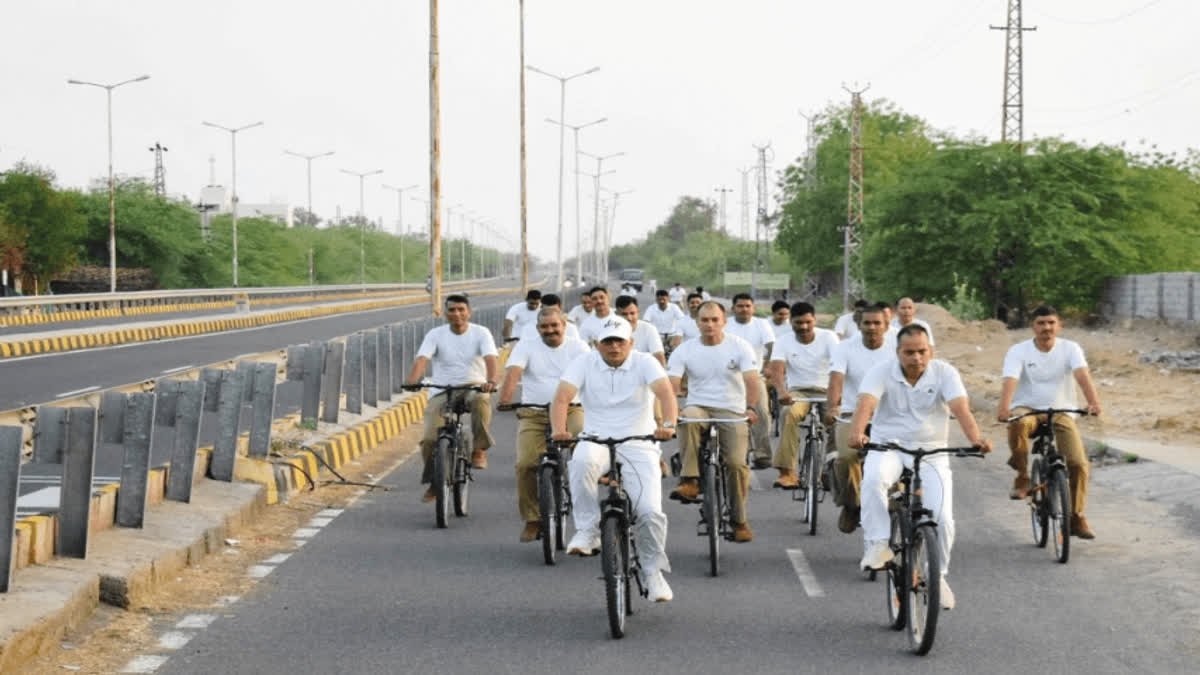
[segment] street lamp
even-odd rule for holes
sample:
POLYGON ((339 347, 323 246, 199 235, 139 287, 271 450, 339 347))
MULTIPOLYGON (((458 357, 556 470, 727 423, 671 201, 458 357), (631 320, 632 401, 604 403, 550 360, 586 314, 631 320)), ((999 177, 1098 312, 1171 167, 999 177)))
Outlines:
MULTIPOLYGON (((559 172, 558 201, 557 252, 557 288, 561 289, 563 284, 562 236, 563 224, 563 177, 564 165, 565 125, 560 125, 559 172)), ((568 76, 560 76, 542 70, 532 66, 526 65, 527 70, 558 80, 560 84, 560 120, 565 120, 565 94, 567 82, 571 80, 599 71, 599 66, 568 76)))
POLYGON ((360 236, 360 284, 365 287, 365 225, 366 221, 365 212, 364 185, 366 177, 383 173, 382 169, 363 172, 356 172, 344 169, 340 169, 340 171, 349 175, 354 176, 359 178, 360 188, 360 208, 358 214, 359 218, 360 236))
POLYGON ((582 283, 582 241, 580 205, 579 162, 579 130, 605 122, 608 118, 604 117, 581 125, 569 125, 546 117, 546 121, 553 124, 561 124, 573 130, 573 137, 575 168, 575 213, 576 235, 576 285, 582 283))
MULTIPOLYGON (((311 168, 313 160, 319 158, 333 155, 336 152, 332 151, 309 155, 295 152, 285 149, 283 153, 301 158, 306 160, 307 170, 307 210, 310 217, 313 217, 311 178, 311 168)), ((314 218, 313 227, 315 227, 316 223, 314 218)))
POLYGON ((149 74, 113 84, 103 84, 80 80, 68 79, 68 84, 92 86, 105 89, 107 97, 108 162, 110 205, 109 242, 110 286, 110 292, 116 293, 115 195, 115 183, 113 167, 112 136, 112 91, 120 86, 149 79, 149 74))
POLYGON ((601 255, 599 236, 599 209, 600 177, 614 172, 610 170, 606 172, 602 170, 603 162, 608 159, 623 156, 625 152, 619 152, 601 156, 588 153, 584 151, 579 152, 584 155, 595 159, 597 163, 597 169, 595 174, 591 174, 594 180, 594 210, 593 233, 593 248, 596 254, 597 269, 596 270, 597 276, 607 279, 607 268, 600 269, 600 261, 607 257, 601 255))
POLYGON ((232 281, 234 288, 238 287, 238 204, 239 198, 237 192, 236 179, 237 175, 236 166, 236 140, 238 132, 263 125, 264 121, 260 121, 237 128, 231 128, 205 121, 203 125, 226 131, 231 134, 232 183, 231 187, 232 213, 232 281))
POLYGON ((400 282, 404 283, 404 266, 405 262, 404 257, 404 240, 406 233, 402 216, 403 193, 408 190, 414 189, 419 186, 415 184, 404 187, 394 187, 385 184, 381 186, 385 189, 397 192, 397 204, 398 208, 397 217, 397 234, 400 239, 400 282))

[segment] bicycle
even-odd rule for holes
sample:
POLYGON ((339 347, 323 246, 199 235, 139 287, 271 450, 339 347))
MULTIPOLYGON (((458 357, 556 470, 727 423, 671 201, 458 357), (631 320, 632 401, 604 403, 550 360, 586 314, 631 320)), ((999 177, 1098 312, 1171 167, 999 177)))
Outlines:
POLYGON ((977 447, 951 447, 931 450, 909 449, 894 443, 867 443, 859 453, 897 451, 913 457, 913 466, 902 471, 898 484, 889 495, 891 530, 889 544, 896 557, 886 565, 887 578, 886 589, 889 626, 894 630, 905 630, 909 648, 915 654, 924 655, 932 648, 940 609, 941 573, 941 553, 937 528, 932 511, 924 507, 922 500, 920 466, 924 458, 939 454, 951 454, 957 457, 983 457, 984 453, 977 447))
POLYGON ((432 458, 433 462, 431 483, 435 494, 435 523, 438 528, 447 528, 451 502, 456 517, 467 517, 469 504, 469 485, 472 480, 470 459, 467 448, 466 438, 469 434, 460 418, 469 412, 465 392, 483 392, 481 385, 444 385, 423 383, 402 386, 403 390, 414 391, 426 388, 440 389, 448 397, 442 412, 443 420, 437 431, 437 439, 432 458))
POLYGON ((674 334, 668 333, 660 333, 660 337, 664 348, 664 357, 668 361, 674 349, 672 341, 674 334))
MULTIPOLYGON (((571 444, 552 440, 552 427, 547 423, 544 434, 545 450, 540 457, 537 472, 538 479, 537 483, 541 524, 540 538, 545 564, 555 565, 557 552, 565 550, 565 526, 571 515, 571 497, 564 449, 571 444)), ((502 409, 525 409, 549 411, 551 404, 515 404, 502 409)), ((581 404, 572 403, 571 407, 578 408, 581 404)))
POLYGON ((600 502, 601 560, 604 579, 608 620, 611 635, 615 640, 624 636, 626 616, 634 614, 631 599, 633 581, 637 584, 639 595, 648 598, 649 592, 644 582, 633 533, 638 520, 631 501, 620 480, 621 466, 617 459, 617 446, 630 441, 658 441, 653 434, 617 438, 602 438, 588 434, 580 434, 577 439, 607 446, 609 450, 609 469, 600 482, 608 485, 608 495, 600 502))
POLYGON ((793 497, 793 501, 801 501, 805 503, 802 521, 807 524, 810 536, 815 535, 818 528, 817 519, 820 502, 824 500, 822 473, 827 463, 825 450, 827 433, 822 417, 822 409, 826 403, 826 398, 794 398, 793 402, 810 402, 809 412, 797 425, 805 431, 804 448, 798 463, 797 476, 800 484, 793 497))
POLYGON ((768 386, 768 403, 772 429, 772 435, 777 438, 780 436, 781 426, 781 407, 778 392, 774 386, 768 386))
POLYGON ((1054 558, 1063 565, 1068 562, 1070 550, 1070 524, 1073 513, 1067 466, 1064 457, 1058 452, 1053 431, 1053 418, 1054 414, 1075 413, 1089 414, 1085 409, 1051 409, 1033 411, 1007 418, 1004 422, 1011 423, 1026 416, 1046 415, 1046 420, 1040 422, 1031 436, 1034 441, 1031 454, 1029 502, 1032 532, 1037 548, 1046 548, 1047 541, 1052 539, 1054 543, 1054 558))
MULTIPOLYGON (((722 418, 693 418, 679 417, 678 424, 710 423, 708 433, 702 436, 698 453, 700 493, 700 519, 697 532, 697 536, 707 536, 709 545, 710 575, 714 577, 719 576, 719 559, 720 539, 733 540, 732 510, 729 504, 727 466, 719 445, 717 423, 743 423, 748 421, 748 417, 722 418)), ((671 459, 674 475, 680 474, 680 458, 677 452, 671 459)))

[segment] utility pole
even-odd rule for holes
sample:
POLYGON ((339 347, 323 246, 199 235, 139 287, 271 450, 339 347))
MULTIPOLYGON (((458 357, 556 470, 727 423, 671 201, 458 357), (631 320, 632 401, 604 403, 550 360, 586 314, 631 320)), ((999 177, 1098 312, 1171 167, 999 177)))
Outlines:
MULTIPOLYGON (((614 173, 614 170, 602 171, 602 165, 605 160, 625 155, 624 151, 605 155, 596 155, 583 151, 578 153, 597 160, 596 174, 584 174, 593 177, 594 197, 593 238, 593 249, 598 251, 601 241, 599 237, 600 225, 599 207, 601 186, 600 181, 602 176, 614 173)), ((597 276, 607 280, 607 268, 597 270, 597 276)))
POLYGON ((521 290, 522 298, 527 292, 528 287, 527 232, 527 164, 526 121, 526 79, 524 39, 525 33, 524 27, 525 23, 524 0, 519 0, 519 59, 520 81, 519 87, 520 129, 520 220, 521 290))
POLYGON ((740 223, 740 229, 741 237, 744 241, 749 239, 749 175, 753 170, 753 166, 738 170, 741 175, 740 223))
POLYGON ((403 193, 408 190, 416 188, 416 184, 404 187, 397 187, 386 185, 382 185, 383 188, 397 193, 397 220, 396 233, 400 240, 400 282, 403 283, 405 278, 405 251, 404 251, 406 232, 402 216, 403 210, 403 193))
POLYGON ((358 214, 360 234, 360 284, 365 288, 365 235, 366 225, 368 221, 365 212, 364 186, 366 177, 383 173, 382 169, 363 172, 358 172, 342 169, 340 171, 349 175, 359 178, 360 194, 360 206, 358 214))
POLYGON ((315 228, 317 224, 313 215, 312 198, 312 179, 311 168, 313 159, 334 155, 334 151, 330 151, 314 154, 303 154, 284 149, 284 153, 293 156, 301 158, 306 160, 307 209, 308 215, 313 221, 311 226, 315 228))
POLYGON ((440 215, 441 209, 440 158, 440 78, 438 48, 438 0, 430 0, 429 66, 430 144, 430 242, 429 271, 431 282, 431 312, 434 317, 441 317, 441 248, 440 244, 441 230, 440 215))
POLYGON ((201 124, 207 126, 228 132, 231 136, 231 152, 232 174, 231 196, 232 222, 231 226, 232 232, 232 283, 234 287, 238 287, 238 219, 238 209, 239 197, 237 191, 237 149, 236 140, 238 132, 264 125, 263 120, 254 123, 235 128, 226 127, 205 121, 201 124))
POLYGON ((720 194, 720 227, 721 233, 726 235, 728 234, 727 223, 726 197, 727 193, 733 192, 733 189, 722 186, 713 190, 720 194))
POLYGON ((816 187, 816 153, 817 145, 815 141, 816 137, 816 124, 820 117, 820 113, 811 115, 800 112, 800 116, 806 120, 806 149, 804 163, 805 175, 804 184, 810 191, 816 187))
POLYGON ((755 259, 752 273, 751 296, 756 298, 759 271, 762 263, 762 249, 763 239, 766 234, 768 226, 767 159, 767 153, 770 148, 770 142, 763 145, 755 145, 758 154, 757 177, 757 220, 755 230, 755 259))
POLYGON ((612 196, 611 203, 607 207, 603 222, 604 235, 602 241, 604 242, 604 246, 601 258, 604 278, 607 282, 607 274, 609 267, 609 253, 612 247, 613 227, 615 220, 616 211, 620 196, 634 192, 633 188, 620 191, 609 191, 612 196))
POLYGON ((1006 26, 989 25, 991 30, 1004 30, 1006 34, 1004 88, 1002 108, 1002 129, 1001 142, 1012 145, 1019 153, 1023 151, 1023 31, 1035 31, 1037 27, 1024 27, 1022 21, 1022 7, 1021 0, 1008 0, 1007 19, 1006 26))
POLYGON ((608 118, 602 118, 580 125, 573 125, 567 124, 563 121, 546 118, 546 121, 552 124, 560 125, 570 128, 573 132, 575 187, 575 197, 574 201, 575 207, 576 243, 576 285, 581 284, 583 274, 582 259, 582 239, 580 209, 579 156, 581 152, 579 148, 579 130, 605 122, 608 118))
POLYGON ((843 228, 843 311, 849 311, 851 305, 850 298, 852 289, 857 292, 860 288, 860 279, 851 279, 851 268, 854 267, 857 276, 857 261, 864 221, 864 205, 863 182, 864 172, 862 134, 862 94, 869 88, 869 84, 862 89, 853 90, 842 85, 844 89, 852 95, 851 108, 848 209, 847 224, 843 228))
POLYGON ((155 163, 154 184, 155 194, 160 197, 166 197, 165 180, 165 169, 163 161, 163 153, 169 149, 157 142, 149 150, 155 153, 155 163))

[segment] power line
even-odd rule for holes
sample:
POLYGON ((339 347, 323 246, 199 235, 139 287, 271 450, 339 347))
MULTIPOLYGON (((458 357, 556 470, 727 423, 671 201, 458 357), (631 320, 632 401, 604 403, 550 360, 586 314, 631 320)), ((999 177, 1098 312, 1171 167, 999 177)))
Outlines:
POLYGON ((1075 25, 1099 25, 1118 22, 1137 14, 1155 5, 1159 4, 1163 0, 1149 0, 1149 1, 1133 9, 1118 15, 1097 19, 1074 19, 1056 16, 1041 10, 1035 10, 1039 15, 1056 22, 1075 25))

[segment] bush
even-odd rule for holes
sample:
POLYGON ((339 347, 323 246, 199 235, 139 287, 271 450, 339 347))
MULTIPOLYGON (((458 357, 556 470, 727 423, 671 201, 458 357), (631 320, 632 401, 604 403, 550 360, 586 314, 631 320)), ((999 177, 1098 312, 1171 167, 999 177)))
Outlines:
POLYGON ((971 289, 966 281, 961 279, 955 273, 954 278, 954 294, 952 298, 938 299, 933 302, 942 306, 953 315, 961 320, 982 320, 990 317, 990 312, 983 302, 979 299, 977 293, 971 289))

